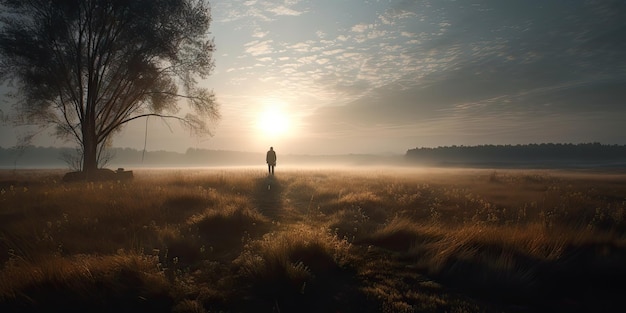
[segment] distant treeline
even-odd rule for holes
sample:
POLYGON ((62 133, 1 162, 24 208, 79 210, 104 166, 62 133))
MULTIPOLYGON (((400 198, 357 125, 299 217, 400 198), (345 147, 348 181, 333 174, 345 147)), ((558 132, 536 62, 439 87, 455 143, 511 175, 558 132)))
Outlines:
MULTIPOLYGON (((168 151, 145 151, 128 148, 109 148, 106 153, 108 161, 103 166, 111 168, 129 166, 145 167, 156 166, 213 166, 236 165, 245 165, 264 162, 263 156, 259 153, 197 149, 190 148, 184 153, 168 151)), ((0 147, 0 166, 5 168, 14 167, 28 167, 61 168, 71 167, 72 159, 76 159, 78 155, 76 150, 72 148, 27 146, 21 149, 0 147)))
POLYGON ((587 166, 626 166, 626 145, 606 145, 598 143, 569 144, 553 143, 543 143, 541 144, 509 145, 448 146, 433 148, 419 148, 411 149, 406 152, 406 157, 409 161, 431 165, 452 165, 519 166, 543 166, 547 167, 562 166, 566 167, 587 166))
MULTIPOLYGON (((103 167, 114 169, 120 167, 128 168, 145 167, 199 167, 238 166, 265 166, 265 151, 255 152, 197 149, 193 148, 187 149, 185 153, 168 151, 145 151, 129 148, 110 148, 107 152, 107 161, 103 167)), ((77 150, 70 148, 28 146, 19 149, 13 148, 0 148, 0 167, 5 168, 67 168, 76 169, 76 166, 72 167, 70 163, 76 164, 77 150), (73 158, 74 162, 67 162, 73 158)), ((385 156, 362 154, 328 155, 287 155, 279 152, 278 159, 279 167, 285 165, 310 165, 315 166, 338 165, 345 166, 402 164, 404 161, 402 156, 385 156)))
MULTIPOLYGON (((523 167, 544 168, 567 167, 617 167, 626 168, 626 145, 605 145, 598 143, 574 144, 547 144, 508 145, 451 146, 430 148, 418 148, 407 150, 403 160, 402 156, 387 156, 360 154, 332 155, 290 155, 278 154, 279 166, 288 165, 339 165, 343 166, 376 165, 412 165, 487 167, 523 167)), ((191 148, 184 152, 160 151, 145 151, 129 148, 110 148, 108 152, 108 161, 103 165, 108 168, 165 167, 244 166, 265 166, 265 152, 249 152, 199 149, 191 148)), ((0 168, 77 168, 70 165, 72 157, 76 165, 77 151, 73 148, 27 146, 19 149, 0 147, 0 168)))

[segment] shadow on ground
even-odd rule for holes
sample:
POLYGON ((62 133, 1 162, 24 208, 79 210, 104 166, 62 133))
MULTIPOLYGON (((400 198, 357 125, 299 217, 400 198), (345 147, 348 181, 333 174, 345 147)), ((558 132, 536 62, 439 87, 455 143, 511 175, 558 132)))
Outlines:
POLYGON ((283 212, 283 187, 280 180, 274 176, 257 178, 256 182, 253 197, 258 210, 263 215, 273 220, 279 220, 283 212))

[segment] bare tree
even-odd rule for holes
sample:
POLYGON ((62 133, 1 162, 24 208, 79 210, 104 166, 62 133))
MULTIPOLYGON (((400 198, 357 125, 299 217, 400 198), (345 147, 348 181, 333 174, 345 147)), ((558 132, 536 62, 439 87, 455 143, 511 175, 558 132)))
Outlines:
POLYGON ((213 92, 198 86, 198 78, 203 79, 209 75, 214 66, 212 55, 214 44, 209 32, 211 18, 209 4, 204 0, 0 0, 1 9, 0 18, 0 81, 8 81, 15 87, 15 108, 24 120, 38 125, 55 126, 58 135, 75 140, 83 153, 82 170, 86 172, 95 171, 98 167, 98 155, 116 133, 128 122, 142 117, 155 116, 179 121, 198 135, 211 134, 208 126, 220 116, 213 92), (187 114, 181 113, 181 104, 186 102, 190 108, 187 114))

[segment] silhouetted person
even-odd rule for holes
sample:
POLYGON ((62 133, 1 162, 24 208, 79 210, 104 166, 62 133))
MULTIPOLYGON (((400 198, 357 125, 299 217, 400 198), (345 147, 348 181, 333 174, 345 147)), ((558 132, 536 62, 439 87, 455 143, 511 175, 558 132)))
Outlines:
POLYGON ((271 149, 267 152, 266 157, 266 162, 268 165, 268 170, 269 174, 274 175, 274 168, 276 164, 276 160, 277 160, 276 154, 272 147, 269 148, 271 149))

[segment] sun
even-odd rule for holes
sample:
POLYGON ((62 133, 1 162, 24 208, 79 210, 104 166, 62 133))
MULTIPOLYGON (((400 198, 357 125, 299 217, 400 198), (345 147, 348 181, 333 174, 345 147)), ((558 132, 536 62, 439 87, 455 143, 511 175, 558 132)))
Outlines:
POLYGON ((267 106, 264 110, 260 112, 257 118, 256 127, 262 135, 278 137, 279 136, 285 136, 290 130, 290 120, 288 116, 283 109, 279 106, 275 105, 270 105, 272 106, 267 106))

